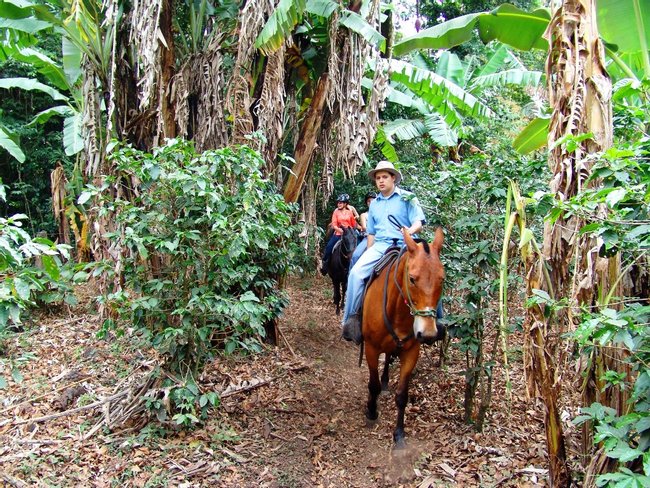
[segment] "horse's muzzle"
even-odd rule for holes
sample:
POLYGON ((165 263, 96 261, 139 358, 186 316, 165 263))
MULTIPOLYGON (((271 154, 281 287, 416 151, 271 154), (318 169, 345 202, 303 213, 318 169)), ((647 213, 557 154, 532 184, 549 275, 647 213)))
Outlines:
POLYGON ((414 324, 414 336, 420 343, 429 345, 446 337, 446 328, 436 322, 432 324, 426 324, 424 318, 416 317, 414 324))

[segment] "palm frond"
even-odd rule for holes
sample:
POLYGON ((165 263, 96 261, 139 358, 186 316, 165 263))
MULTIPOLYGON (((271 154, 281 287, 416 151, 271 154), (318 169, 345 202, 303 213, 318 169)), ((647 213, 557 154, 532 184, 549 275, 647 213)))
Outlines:
POLYGON ((395 162, 399 160, 395 147, 387 140, 383 125, 378 125, 377 132, 375 138, 375 143, 378 144, 383 155, 388 161, 395 162))
POLYGON ((16 78, 8 78, 0 79, 0 88, 9 89, 17 88, 30 91, 35 90, 40 91, 49 95, 55 100, 67 100, 68 98, 52 87, 39 82, 35 79, 18 77, 16 78))
POLYGON ((339 23, 350 30, 358 34, 371 44, 374 46, 379 48, 383 51, 385 40, 384 36, 374 28, 362 17, 358 14, 350 10, 346 10, 341 13, 339 23))
POLYGON ((278 49, 291 34, 295 26, 301 21, 306 5, 306 0, 281 0, 278 4, 261 31, 256 40, 255 47, 259 49, 267 56, 278 49))
POLYGON ((397 60, 391 60, 391 79, 403 84, 415 94, 422 98, 444 116, 452 106, 465 115, 480 117, 491 117, 495 114, 490 108, 473 95, 454 83, 431 71, 420 69, 408 63, 397 60))
POLYGON ((435 71, 437 74, 461 87, 465 85, 465 73, 466 69, 458 56, 445 50, 440 56, 435 71))
POLYGON ((402 141, 412 140, 418 138, 427 133, 427 129, 423 120, 421 119, 396 119, 385 123, 382 127, 387 141, 393 143, 395 138, 402 141))
POLYGON ((332 0, 308 0, 304 9, 308 12, 321 17, 328 18, 339 8, 339 4, 332 0))
POLYGON ((424 118, 424 123, 429 135, 436 144, 442 147, 458 146, 458 133, 448 125, 444 119, 438 114, 430 114, 424 118))
POLYGON ((537 87, 544 81, 545 77, 544 73, 539 71, 532 71, 516 69, 502 71, 497 73, 475 77, 469 90, 473 92, 479 88, 512 85, 537 87))

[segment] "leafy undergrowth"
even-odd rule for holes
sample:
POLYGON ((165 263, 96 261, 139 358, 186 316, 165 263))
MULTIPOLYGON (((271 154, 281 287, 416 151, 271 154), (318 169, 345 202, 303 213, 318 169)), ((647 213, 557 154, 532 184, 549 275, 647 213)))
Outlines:
POLYGON ((289 285, 291 302, 280 324, 281 345, 253 358, 218 358, 208 365, 199 381, 204 390, 222 393, 222 404, 199 430, 181 432, 169 424, 127 425, 108 433, 98 422, 111 412, 102 411, 105 405, 88 406, 118 392, 156 366, 158 359, 151 351, 139 350, 129 331, 121 338, 96 339, 99 325, 87 289, 76 309, 41 316, 31 327, 8 342, 0 375, 8 376, 13 365, 21 374, 0 392, 0 480, 15 486, 106 486, 339 487, 544 486, 546 482, 542 405, 525 399, 520 355, 512 358, 513 401, 507 404, 502 370, 496 369, 493 404, 483 434, 463 423, 463 360, 452 347, 444 367, 438 367, 439 347, 425 348, 412 383, 406 416, 407 448, 399 452, 392 452, 392 432, 396 414, 393 397, 397 368, 392 371, 391 394, 380 396, 380 419, 368 427, 363 413, 366 397, 366 368, 357 366, 359 349, 339 339, 338 321, 328 298, 332 295, 324 278, 292 279, 289 285))

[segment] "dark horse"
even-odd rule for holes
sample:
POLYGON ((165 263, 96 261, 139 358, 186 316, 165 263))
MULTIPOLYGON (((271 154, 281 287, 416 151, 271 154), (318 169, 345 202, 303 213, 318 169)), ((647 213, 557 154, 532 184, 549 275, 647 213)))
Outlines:
POLYGON ((349 227, 344 227, 340 241, 336 244, 333 250, 328 269, 328 273, 333 283, 333 302, 336 307, 336 314, 339 315, 342 302, 342 297, 345 297, 346 292, 350 260, 357 245, 357 236, 355 230, 349 227))
POLYGON ((444 337, 445 330, 437 321, 436 309, 441 296, 444 277, 444 269, 439 257, 444 238, 442 230, 438 227, 433 243, 417 242, 403 229, 406 248, 391 264, 386 266, 369 286, 364 299, 362 328, 366 359, 369 370, 368 396, 366 416, 369 421, 377 420, 377 398, 382 389, 378 372, 379 355, 385 353, 385 363, 381 381, 387 385, 390 360, 394 357, 400 358, 400 374, 395 399, 398 412, 396 425, 393 436, 396 447, 404 447, 404 414, 408 399, 408 388, 412 372, 418 360, 421 343, 429 344, 444 337))

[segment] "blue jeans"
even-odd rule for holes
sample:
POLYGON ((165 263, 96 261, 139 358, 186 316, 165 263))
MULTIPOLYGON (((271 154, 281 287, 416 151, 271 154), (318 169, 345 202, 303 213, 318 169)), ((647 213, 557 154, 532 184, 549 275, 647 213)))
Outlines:
POLYGON ((323 257, 323 261, 329 261, 330 258, 334 247, 337 242, 341 239, 341 236, 333 235, 332 236, 328 242, 323 257))
MULTIPOLYGON (((351 316, 359 313, 366 281, 370 276, 375 265, 381 258, 387 249, 392 244, 384 242, 376 242, 359 256, 355 264, 351 267, 348 278, 347 289, 343 319, 343 324, 351 316)), ((442 298, 437 305, 437 318, 443 318, 442 298)))
POLYGON ((350 264, 350 268, 352 268, 359 258, 367 248, 367 238, 363 238, 362 240, 357 246, 351 258, 350 264))
POLYGON ((343 324, 351 315, 358 314, 364 290, 365 282, 370 276, 375 265, 381 258, 386 250, 391 244, 387 242, 375 242, 372 246, 359 256, 358 260, 350 270, 349 274, 343 319, 343 324))

